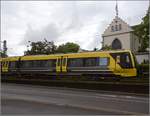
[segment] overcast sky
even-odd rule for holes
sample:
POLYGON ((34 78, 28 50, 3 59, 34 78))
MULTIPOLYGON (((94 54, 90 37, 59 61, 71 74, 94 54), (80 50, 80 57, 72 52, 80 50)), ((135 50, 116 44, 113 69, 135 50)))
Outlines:
MULTIPOLYGON (((36 41, 41 40, 45 38, 50 41, 54 41, 57 46, 63 43, 70 42, 74 42, 80 45, 82 49, 93 50, 94 47, 101 48, 102 34, 107 27, 115 16, 115 7, 116 1, 1 1, 1 41, 7 40, 8 52, 8 56, 14 56, 23 55, 24 51, 27 50, 27 45, 29 40, 32 41, 36 41)), ((118 1, 119 17, 126 21, 130 25, 135 25, 140 23, 142 18, 146 14, 148 7, 149 1, 118 1)))

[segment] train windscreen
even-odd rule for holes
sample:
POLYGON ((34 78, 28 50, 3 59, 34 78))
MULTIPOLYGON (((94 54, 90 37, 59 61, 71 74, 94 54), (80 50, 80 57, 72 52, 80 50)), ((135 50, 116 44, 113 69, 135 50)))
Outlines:
POLYGON ((133 68, 133 64, 131 58, 131 56, 129 52, 124 52, 120 53, 112 53, 110 54, 114 59, 116 61, 118 57, 119 59, 119 60, 118 64, 123 68, 133 68))

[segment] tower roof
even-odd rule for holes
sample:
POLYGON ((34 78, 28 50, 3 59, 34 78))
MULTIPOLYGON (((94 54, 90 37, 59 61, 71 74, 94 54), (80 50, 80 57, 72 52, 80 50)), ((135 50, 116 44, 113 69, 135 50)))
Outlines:
POLYGON ((117 18, 118 16, 118 4, 117 0, 116 1, 116 8, 115 6, 116 13, 117 18))
POLYGON ((120 17, 116 16, 115 17, 109 25, 105 30, 103 34, 101 35, 103 36, 107 36, 116 34, 125 33, 133 31, 133 30, 129 24, 127 24, 124 20, 123 21, 120 17), (121 25, 121 30, 116 31, 112 31, 112 26, 114 29, 117 24, 117 26, 121 25))

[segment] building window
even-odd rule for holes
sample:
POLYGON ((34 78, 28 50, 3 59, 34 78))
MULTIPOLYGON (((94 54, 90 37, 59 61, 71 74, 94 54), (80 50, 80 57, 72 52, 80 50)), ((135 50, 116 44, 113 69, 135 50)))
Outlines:
POLYGON ((112 32, 114 32, 114 26, 112 26, 111 29, 112 32))
POLYGON ((119 30, 123 29, 122 28, 120 23, 119 26, 119 30))
POLYGON ((122 49, 122 45, 119 39, 116 38, 112 43, 112 49, 122 49))
POLYGON ((115 31, 118 31, 118 25, 115 25, 115 31))

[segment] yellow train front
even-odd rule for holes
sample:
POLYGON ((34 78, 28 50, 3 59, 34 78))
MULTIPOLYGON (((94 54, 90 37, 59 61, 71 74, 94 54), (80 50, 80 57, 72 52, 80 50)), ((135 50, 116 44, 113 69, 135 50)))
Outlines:
POLYGON ((85 75, 95 77, 119 77, 117 76, 124 77, 135 77, 137 76, 136 63, 135 58, 133 54, 130 50, 119 50, 115 51, 105 51, 91 52, 77 53, 63 54, 45 55, 25 56, 3 58, 2 61, 2 76, 5 75, 28 75, 33 76, 38 75, 49 76, 54 76, 58 75, 62 76, 70 76, 74 75, 78 76, 85 75))

